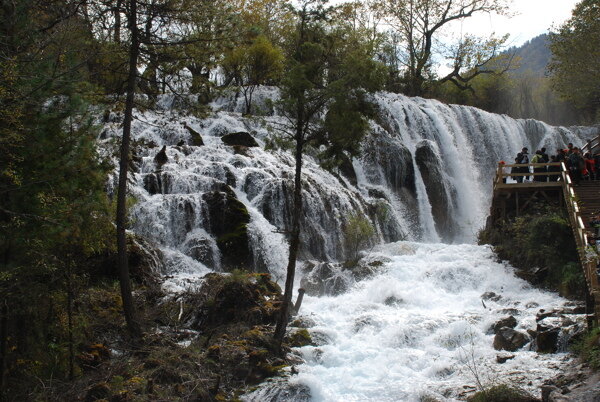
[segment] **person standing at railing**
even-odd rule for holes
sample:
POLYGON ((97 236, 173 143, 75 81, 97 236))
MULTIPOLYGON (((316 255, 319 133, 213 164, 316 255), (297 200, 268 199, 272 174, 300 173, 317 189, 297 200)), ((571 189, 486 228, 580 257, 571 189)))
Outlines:
MULTIPOLYGON (((562 169, 560 165, 555 165, 553 166, 549 166, 547 170, 548 173, 556 173, 560 173, 562 169)), ((548 178, 550 182, 555 182, 559 180, 560 176, 561 175, 552 175, 548 174, 548 178)), ((558 161, 558 155, 552 155, 550 161, 552 163, 557 163, 558 161)))
MULTIPOLYGON (((516 164, 529 164, 528 148, 524 147, 521 152, 518 153, 515 160, 516 164)), ((515 172, 513 168, 514 173, 530 173, 528 165, 521 167, 517 167, 515 172)), ((529 176, 515 176, 516 183, 521 183, 525 180, 529 180, 529 176)))
POLYGON ((575 185, 579 185, 582 176, 582 172, 585 167, 585 162, 579 151, 578 147, 574 147, 573 150, 568 159, 569 163, 569 171, 571 179, 575 185))
MULTIPOLYGON (((543 155, 541 150, 537 150, 534 155, 531 159, 531 163, 537 164, 542 163, 546 163, 544 160, 543 155)), ((533 177, 533 181, 540 182, 545 182, 547 178, 545 175, 534 175, 533 177)), ((533 172, 536 173, 546 173, 546 167, 544 166, 536 166, 538 167, 534 167, 533 172)))

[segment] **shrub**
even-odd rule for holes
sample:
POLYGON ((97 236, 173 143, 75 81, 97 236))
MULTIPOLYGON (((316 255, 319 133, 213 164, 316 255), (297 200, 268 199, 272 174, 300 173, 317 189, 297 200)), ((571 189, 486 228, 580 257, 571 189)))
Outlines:
POLYGON ((512 387, 505 384, 500 384, 479 392, 468 398, 468 401, 473 402, 523 402, 536 401, 536 399, 525 391, 517 387, 512 387))
POLYGON ((588 334, 579 342, 575 344, 573 348, 575 352, 577 352, 583 360, 587 362, 593 369, 598 370, 600 369, 600 328, 596 328, 588 334))
POLYGON ((359 252, 371 244, 375 235, 375 229, 370 220, 361 214, 356 213, 351 215, 347 222, 344 230, 344 234, 346 245, 348 252, 348 259, 352 261, 357 261, 359 252))

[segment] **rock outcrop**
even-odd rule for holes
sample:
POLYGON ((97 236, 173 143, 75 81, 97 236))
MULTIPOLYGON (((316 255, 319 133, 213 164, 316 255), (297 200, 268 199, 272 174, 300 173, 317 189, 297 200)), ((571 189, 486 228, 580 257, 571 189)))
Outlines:
POLYGON ((255 139, 252 136, 252 135, 246 132, 238 132, 234 133, 224 134, 221 139, 226 145, 233 146, 255 147, 259 146, 255 139))

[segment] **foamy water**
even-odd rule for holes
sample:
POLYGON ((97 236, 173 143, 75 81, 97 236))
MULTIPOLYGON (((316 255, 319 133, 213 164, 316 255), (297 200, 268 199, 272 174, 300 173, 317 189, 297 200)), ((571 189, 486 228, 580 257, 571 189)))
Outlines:
MULTIPOLYGON (((305 297, 301 314, 317 323, 309 330, 315 339, 325 340, 325 344, 297 349, 306 362, 298 367, 299 374, 290 377, 289 383, 308 386, 312 401, 417 401, 426 396, 447 400, 464 399, 464 391, 476 389, 478 381, 485 386, 502 381, 517 384, 538 395, 542 381, 557 375, 571 357, 565 354, 541 355, 529 350, 528 345, 514 354, 515 358, 501 365, 496 362, 497 351, 492 346, 494 337, 489 328, 499 319, 510 315, 502 309, 517 309, 518 330, 535 329, 535 314, 542 308, 549 309, 563 305, 566 301, 554 294, 535 289, 512 274, 512 267, 496 262, 494 253, 487 246, 432 244, 401 242, 384 246, 379 252, 392 261, 385 265, 382 273, 369 280, 357 283, 349 292, 336 297, 305 297), (502 296, 498 301, 487 300, 482 303, 482 295, 487 291, 502 296)), ((270 400, 271 390, 264 388, 248 396, 249 400, 270 400)))

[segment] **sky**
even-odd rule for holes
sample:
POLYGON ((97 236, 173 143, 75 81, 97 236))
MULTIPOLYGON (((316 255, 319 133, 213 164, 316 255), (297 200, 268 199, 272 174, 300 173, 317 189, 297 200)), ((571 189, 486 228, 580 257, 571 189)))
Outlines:
POLYGON ((559 25, 570 18, 572 9, 580 1, 576 0, 512 0, 512 5, 510 9, 514 16, 510 18, 484 14, 471 17, 453 26, 452 30, 458 33, 469 33, 484 36, 494 32, 498 35, 510 34, 508 46, 519 46, 536 36, 548 32, 551 27, 559 25))

